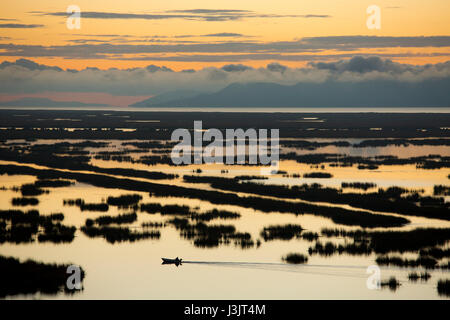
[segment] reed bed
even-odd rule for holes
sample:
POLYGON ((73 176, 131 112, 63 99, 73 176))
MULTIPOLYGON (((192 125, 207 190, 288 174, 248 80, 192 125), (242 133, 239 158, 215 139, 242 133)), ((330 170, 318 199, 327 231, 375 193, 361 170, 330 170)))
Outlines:
POLYGON ((290 253, 283 257, 282 256, 282 260, 287 263, 292 264, 303 264, 307 263, 308 259, 308 257, 302 254, 298 253, 290 253))

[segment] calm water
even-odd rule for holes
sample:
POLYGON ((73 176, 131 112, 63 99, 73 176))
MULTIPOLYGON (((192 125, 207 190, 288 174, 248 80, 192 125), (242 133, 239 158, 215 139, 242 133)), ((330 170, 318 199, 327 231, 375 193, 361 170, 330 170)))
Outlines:
POLYGON ((148 111, 199 112, 284 112, 288 113, 292 112, 301 113, 361 113, 365 112, 388 113, 450 113, 450 107, 427 107, 429 108, 417 107, 404 108, 396 107, 370 108, 366 107, 354 108, 288 108, 284 107, 272 108, 195 108, 148 108, 126 107, 117 107, 113 106, 107 107, 88 107, 90 106, 69 108, 65 107, 19 107, 15 106, 13 107, 1 106, 0 109, 7 110, 13 109, 20 110, 94 110, 117 111, 148 111))
MULTIPOLYGON (((73 296, 59 295, 38 295, 25 298, 102 299, 445 299, 437 294, 436 285, 438 279, 449 278, 449 273, 445 271, 431 271, 432 278, 427 282, 410 283, 406 277, 411 270, 381 266, 382 280, 394 276, 403 284, 394 292, 387 289, 377 290, 367 290, 367 267, 375 264, 376 255, 363 256, 335 255, 331 257, 310 256, 307 265, 288 265, 282 262, 281 257, 290 252, 306 253, 314 243, 301 239, 264 241, 259 234, 263 228, 271 225, 298 224, 308 231, 320 232, 323 227, 353 229, 335 224, 329 219, 306 214, 297 216, 290 214, 274 212, 270 213, 229 205, 214 205, 206 201, 181 198, 152 197, 141 191, 142 203, 157 202, 163 204, 187 205, 193 208, 199 207, 202 212, 216 208, 240 213, 241 217, 236 220, 212 220, 209 224, 235 225, 237 231, 250 233, 253 239, 261 241, 261 246, 244 249, 230 244, 208 249, 196 247, 192 242, 181 237, 179 231, 169 225, 161 229, 161 239, 111 244, 101 238, 89 238, 78 229, 74 241, 69 244, 30 243, 17 245, 8 243, 0 245, 0 255, 46 262, 73 263, 81 265, 86 272, 83 291, 73 296), (178 256, 189 262, 177 267, 170 265, 161 265, 161 257, 172 257, 178 256)), ((379 187, 400 186, 415 189, 424 189, 426 193, 431 194, 433 185, 448 184, 449 169, 433 170, 421 170, 412 165, 404 166, 381 166, 376 170, 359 170, 355 167, 333 168, 326 165, 324 171, 334 174, 332 179, 285 178, 280 175, 271 176, 265 183, 290 185, 316 182, 326 185, 337 187, 343 182, 375 182, 379 187)), ((80 227, 84 225, 87 218, 93 219, 106 213, 83 212, 77 207, 63 206, 63 199, 83 198, 87 203, 98 203, 110 196, 134 193, 112 188, 102 188, 80 183, 68 187, 51 189, 50 193, 39 196, 40 204, 36 207, 27 206, 23 209, 37 208, 43 215, 62 211, 65 216, 64 224, 80 227)), ((257 174, 259 167, 211 165, 178 167, 163 165, 150 166, 112 161, 92 160, 92 164, 102 167, 122 167, 181 174, 188 174, 200 167, 205 175, 228 176, 257 174), (223 169, 229 170, 226 175, 219 172, 223 169)), ((417 147, 411 146, 337 150, 326 147, 327 152, 340 151, 348 154, 369 155, 392 154, 402 156, 424 155, 435 152, 434 147, 417 147)), ((7 188, 33 182, 36 177, 0 175, 0 185, 8 189, 0 191, 0 209, 11 209, 11 199, 19 194, 7 188)), ((411 224, 397 230, 408 230, 420 227, 450 227, 450 222, 424 218, 407 216, 411 224)), ((138 212, 138 221, 132 224, 132 228, 140 229, 143 222, 164 222, 172 217, 138 212)), ((290 174, 311 171, 310 166, 290 161, 281 161, 280 169, 290 174)), ((158 182, 210 189, 207 185, 184 183, 181 178, 174 180, 158 180, 158 182)), ((106 215, 127 214, 130 210, 111 206, 106 215)), ((439 154, 450 155, 450 147, 439 147, 439 154)), ((113 141, 108 150, 120 148, 119 143, 113 141)), ((345 243, 345 239, 328 239, 336 243, 345 243)))

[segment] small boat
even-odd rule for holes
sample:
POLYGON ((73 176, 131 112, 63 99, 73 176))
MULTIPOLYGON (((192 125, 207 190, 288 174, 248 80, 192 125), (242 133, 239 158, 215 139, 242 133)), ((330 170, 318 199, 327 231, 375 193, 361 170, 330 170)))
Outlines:
POLYGON ((163 262, 163 264, 174 264, 178 266, 179 265, 181 265, 182 261, 182 259, 179 259, 178 257, 174 259, 166 258, 161 258, 163 262))

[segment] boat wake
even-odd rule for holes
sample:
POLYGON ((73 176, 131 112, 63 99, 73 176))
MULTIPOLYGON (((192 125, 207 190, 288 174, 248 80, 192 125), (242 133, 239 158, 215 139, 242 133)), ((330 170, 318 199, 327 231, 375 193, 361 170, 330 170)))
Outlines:
POLYGON ((195 264, 209 266, 255 269, 271 271, 288 272, 323 275, 358 278, 367 278, 366 267, 362 266, 334 265, 296 265, 280 263, 269 263, 247 262, 224 262, 202 261, 183 261, 183 264, 195 264))

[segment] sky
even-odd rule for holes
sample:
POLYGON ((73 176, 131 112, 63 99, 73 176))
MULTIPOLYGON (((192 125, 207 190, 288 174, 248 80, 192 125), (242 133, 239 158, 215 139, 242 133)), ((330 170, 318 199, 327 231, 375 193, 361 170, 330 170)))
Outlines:
MULTIPOLYGON (((82 88, 73 85, 74 78, 83 81, 73 70, 81 71, 87 68, 97 68, 103 71, 115 68, 129 72, 146 69, 155 78, 169 69, 179 76, 178 82, 190 81, 186 71, 197 73, 212 68, 219 71, 226 65, 242 65, 256 70, 265 69, 271 64, 280 64, 290 69, 309 68, 319 62, 328 63, 347 60, 355 56, 374 56, 400 64, 419 66, 442 64, 450 59, 450 0, 318 0, 314 1, 284 0, 209 1, 201 0, 129 0, 125 1, 47 0, 3 0, 0 4, 0 64, 25 59, 43 66, 55 66, 62 70, 32 70, 28 76, 42 83, 26 89, 9 85, 0 91, 0 101, 25 94, 41 95, 45 92, 57 97, 56 92, 78 92, 80 98, 106 101, 107 95, 136 96, 149 96, 160 93, 163 89, 135 90, 124 89, 119 92, 98 88, 82 88), (68 28, 67 8, 73 4, 81 9, 80 28, 68 28), (368 29, 367 22, 371 15, 366 11, 373 4, 380 8, 380 29, 368 29), (65 73, 65 78, 58 76, 58 81, 66 81, 67 85, 52 89, 53 81, 46 81, 46 73, 65 73)), ((3 64, 0 79, 22 78, 24 70, 13 70, 13 66, 3 64)), ((111 77, 128 78, 123 73, 119 74, 93 74, 91 79, 115 82, 111 77)), ((248 80, 265 79, 249 75, 248 80)), ((168 80, 165 73, 161 80, 168 80)), ((22 63, 21 68, 30 69, 22 63)))

